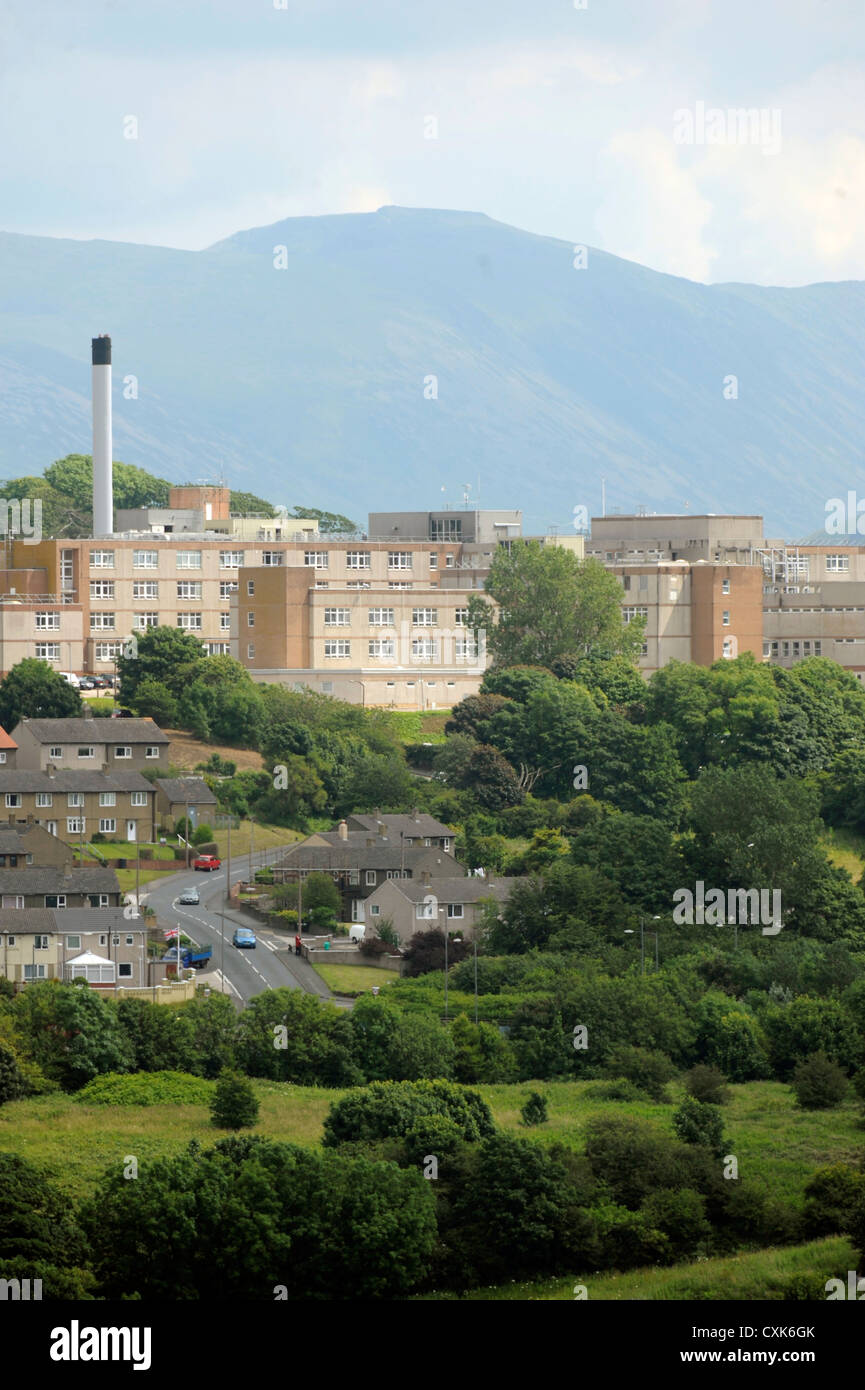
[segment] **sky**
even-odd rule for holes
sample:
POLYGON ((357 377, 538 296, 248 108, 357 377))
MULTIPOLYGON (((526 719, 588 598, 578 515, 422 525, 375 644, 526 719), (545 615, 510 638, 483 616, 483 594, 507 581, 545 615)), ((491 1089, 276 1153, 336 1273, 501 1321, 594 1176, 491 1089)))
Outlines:
POLYGON ((371 211, 385 204, 478 211, 529 231, 595 247, 661 271, 709 283, 741 281, 780 286, 865 278, 865 0, 449 0, 39 0, 4 0, 0 12, 0 230, 46 236, 109 239, 199 250, 240 230, 289 217, 371 211), (737 110, 756 113, 740 123, 737 110))

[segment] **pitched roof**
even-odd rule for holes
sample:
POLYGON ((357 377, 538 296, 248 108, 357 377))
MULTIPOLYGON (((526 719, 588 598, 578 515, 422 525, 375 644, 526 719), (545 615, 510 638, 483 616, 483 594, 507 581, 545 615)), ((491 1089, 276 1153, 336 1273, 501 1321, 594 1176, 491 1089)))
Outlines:
POLYGON ((426 868, 432 873, 451 873, 461 867, 451 854, 434 847, 420 847, 402 848, 399 842, 378 839, 368 848, 364 834, 361 846, 338 840, 331 844, 321 845, 302 843, 289 849, 274 867, 281 869, 299 868, 324 872, 374 869, 393 870, 404 868, 415 874, 426 868))
POLYGON ((122 908, 117 906, 103 909, 91 908, 47 909, 43 908, 0 909, 0 931, 21 935, 36 933, 72 933, 77 934, 117 932, 147 931, 144 919, 125 919, 122 908))
POLYGON ((0 869, 0 893, 25 895, 63 893, 73 894, 104 893, 117 894, 121 892, 115 870, 86 866, 65 873, 63 866, 34 866, 21 869, 0 869))
POLYGON ((383 822, 386 827, 386 833, 399 840, 400 834, 413 838, 422 837, 453 838, 454 832, 448 827, 427 813, 414 812, 409 814, 353 814, 345 818, 349 829, 367 830, 371 833, 376 833, 378 821, 383 822))
POLYGON ((157 779, 155 784, 164 794, 171 804, 188 803, 198 805, 204 804, 217 805, 219 801, 213 792, 202 778, 157 779))
MULTIPOLYGON (((46 828, 34 822, 9 824, 0 822, 0 853, 25 853, 22 843, 23 838, 36 832, 37 840, 44 839, 49 833, 46 828)), ((52 836, 53 843, 62 847, 71 860, 72 850, 65 843, 52 836)))
POLYGON ((125 718, 121 721, 93 717, 87 718, 23 719, 12 733, 25 729, 40 744, 87 742, 118 744, 168 744, 170 740, 153 721, 145 718, 125 718))
POLYGON ((0 726, 0 749, 4 749, 8 750, 13 749, 17 749, 18 745, 12 737, 0 726))
POLYGON ((0 794, 7 792, 31 793, 40 792, 95 792, 112 791, 119 792, 142 791, 153 792, 153 786, 140 772, 128 771, 106 773, 84 770, 58 770, 53 776, 46 771, 2 768, 0 772, 0 794))
MULTIPOLYGON (((513 886, 518 880, 514 877, 489 880, 475 876, 436 878, 433 885, 416 878, 410 879, 390 880, 391 884, 411 902, 422 902, 425 896, 433 892, 439 903, 475 903, 485 898, 494 897, 500 901, 507 897, 513 886)), ((369 897, 374 900, 379 889, 369 897)))

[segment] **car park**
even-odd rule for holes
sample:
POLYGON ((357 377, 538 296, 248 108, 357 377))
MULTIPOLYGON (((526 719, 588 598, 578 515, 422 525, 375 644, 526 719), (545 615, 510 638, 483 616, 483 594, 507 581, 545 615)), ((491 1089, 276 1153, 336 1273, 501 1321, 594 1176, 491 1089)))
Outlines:
POLYGON ((232 944, 237 948, 255 948, 257 943, 254 932, 249 928, 237 927, 233 933, 232 944))

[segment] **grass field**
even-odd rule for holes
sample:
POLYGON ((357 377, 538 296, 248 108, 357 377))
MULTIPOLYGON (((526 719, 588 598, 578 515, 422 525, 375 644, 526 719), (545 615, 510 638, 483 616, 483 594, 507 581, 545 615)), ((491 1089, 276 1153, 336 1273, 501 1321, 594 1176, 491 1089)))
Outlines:
POLYGON ((169 760, 171 766, 188 771, 193 769, 200 763, 206 763, 215 752, 224 759, 234 762, 238 771, 263 769, 264 761, 260 753, 254 750, 206 743, 196 739, 190 733, 180 730, 167 729, 163 731, 170 737, 169 760))
POLYGON ((348 995, 355 995, 369 991, 375 985, 382 986, 400 977, 397 971, 381 969, 373 966, 337 964, 320 964, 313 967, 325 983, 333 992, 348 995))
MULTIPOLYGON (((112 843, 91 842, 85 846, 85 857, 101 857, 108 860, 123 858, 134 861, 139 851, 142 858, 164 860, 170 863, 174 860, 174 850, 172 844, 163 845, 140 842, 112 843)), ((76 858, 79 853, 76 848, 76 858)))
MULTIPOLYGON (((87 1107, 62 1094, 6 1103, 0 1110, 0 1148, 47 1164, 61 1185, 79 1193, 95 1185, 105 1164, 128 1152, 144 1158, 177 1151, 195 1136, 205 1145, 219 1137, 204 1106, 87 1107)), ((816 1168, 836 1162, 855 1163, 865 1146, 858 1106, 852 1103, 824 1113, 799 1111, 787 1087, 775 1082, 759 1082, 731 1087, 732 1099, 724 1109, 728 1149, 738 1157, 740 1177, 760 1181, 776 1196, 800 1205, 803 1187, 816 1168)), ((544 1145, 559 1141, 579 1150, 588 1117, 599 1114, 641 1116, 672 1133, 672 1113, 682 1094, 680 1087, 670 1086, 673 1104, 603 1102, 597 1098, 597 1083, 557 1082, 476 1087, 491 1106, 498 1127, 544 1145), (539 1128, 527 1129, 519 1124, 519 1110, 533 1088, 548 1096, 549 1120, 539 1128)), ((256 1133, 303 1144, 318 1145, 328 1108, 346 1092, 261 1081, 255 1083, 262 1107, 256 1133)))
POLYGON ((829 828, 821 837, 821 841, 825 847, 832 863, 847 870, 856 883, 865 871, 865 838, 850 830, 839 828, 829 828))
POLYGON ((847 1269, 856 1269, 856 1253, 847 1238, 835 1236, 795 1246, 773 1248, 731 1256, 707 1259, 665 1268, 652 1267, 611 1274, 578 1273, 566 1279, 557 1278, 487 1287, 457 1295, 451 1291, 417 1296, 413 1301, 512 1301, 574 1301, 576 1285, 584 1285, 588 1301, 682 1301, 712 1299, 727 1301, 768 1301, 781 1299, 785 1283, 794 1276, 805 1276, 823 1285, 831 1276, 846 1279, 847 1269))
POLYGON ((448 709, 431 711, 395 711, 390 713, 400 739, 404 743, 417 743, 426 741, 434 743, 441 743, 445 741, 444 726, 452 712, 448 709))

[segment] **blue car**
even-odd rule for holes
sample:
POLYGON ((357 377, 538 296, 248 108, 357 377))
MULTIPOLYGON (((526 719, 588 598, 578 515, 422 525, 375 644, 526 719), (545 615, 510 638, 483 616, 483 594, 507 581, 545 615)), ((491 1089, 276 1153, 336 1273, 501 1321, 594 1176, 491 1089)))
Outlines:
POLYGON ((247 947, 256 948, 256 937, 253 931, 247 928, 236 928, 233 934, 232 942, 235 947, 242 948, 247 947))

